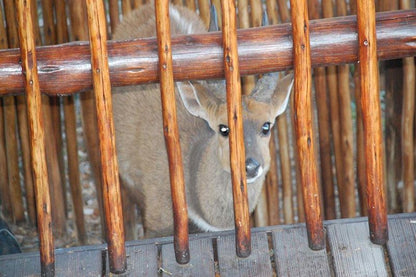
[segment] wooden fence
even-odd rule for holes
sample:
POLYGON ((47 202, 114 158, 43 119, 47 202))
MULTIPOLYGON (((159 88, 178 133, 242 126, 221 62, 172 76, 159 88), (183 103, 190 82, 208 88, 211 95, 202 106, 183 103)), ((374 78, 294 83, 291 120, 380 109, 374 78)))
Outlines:
MULTIPOLYGON (((121 201, 111 104, 111 87, 160 81, 161 86, 164 124, 170 132, 165 132, 169 161, 181 165, 181 157, 173 96, 174 80, 226 78, 232 178, 235 206, 236 234, 236 250, 239 257, 250 256, 250 219, 247 207, 244 148, 242 132, 241 95, 250 91, 255 81, 254 74, 294 69, 295 81, 291 111, 292 119, 282 115, 277 121, 278 140, 271 139, 272 163, 264 191, 254 217, 256 226, 306 221, 310 247, 317 250, 325 247, 322 219, 369 215, 371 241, 382 245, 388 239, 386 212, 414 212, 414 119, 416 10, 410 1, 334 1, 319 0, 290 1, 290 11, 286 1, 238 1, 237 10, 234 1, 212 0, 223 31, 200 35, 169 37, 168 0, 155 0, 158 37, 126 42, 107 42, 107 37, 120 21, 120 13, 126 14, 143 3, 137 1, 107 1, 110 24, 106 20, 105 6, 102 1, 42 1, 42 32, 39 26, 37 1, 23 0, 4 0, 0 15, 0 44, 5 50, 0 51, 0 93, 3 97, 0 115, 0 185, 2 213, 16 223, 27 221, 38 225, 43 275, 54 275, 54 234, 58 237, 66 232, 65 167, 68 172, 79 240, 84 244, 87 239, 83 214, 75 129, 75 110, 73 94, 80 93, 85 138, 96 181, 100 209, 105 217, 103 225, 109 249, 110 268, 113 273, 123 272, 126 266, 121 201), (61 107, 63 111, 68 165, 64 164, 61 107), (380 103, 379 67, 386 83, 381 85, 385 97, 384 107, 380 103), (396 66, 390 61, 379 64, 378 60, 402 59, 403 66, 396 66), (236 29, 261 26, 262 18, 271 25, 255 29, 236 29), (71 35, 67 26, 66 3, 71 24, 71 35), (405 10, 374 14, 376 10, 386 11, 400 8, 405 10), (90 41, 64 44, 70 39, 90 41), (383 125, 385 129, 386 147, 384 151, 383 125), (42 42, 52 46, 34 47, 42 42), (400 90, 393 89, 398 81, 400 90), (159 52, 153 49, 157 41, 159 52), (20 181, 20 170, 25 178, 20 181), (19 148, 22 162, 19 166, 19 148)), ((187 263, 189 259, 187 214, 179 211, 186 210, 183 174, 181 167, 170 171, 175 223, 175 255, 178 263, 187 263)), ((172 1, 198 11, 206 25, 209 21, 209 1, 172 1)))

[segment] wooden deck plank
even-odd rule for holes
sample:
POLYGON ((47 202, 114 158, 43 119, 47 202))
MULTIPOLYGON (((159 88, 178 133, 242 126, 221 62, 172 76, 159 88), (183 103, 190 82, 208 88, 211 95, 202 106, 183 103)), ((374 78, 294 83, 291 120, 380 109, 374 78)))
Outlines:
POLYGON ((275 253, 275 258, 278 276, 330 276, 331 272, 329 266, 328 257, 326 249, 314 251, 309 248, 306 230, 306 226, 300 226, 295 228, 282 228, 272 232, 273 238, 273 245, 275 253))
POLYGON ((328 234, 328 238, 331 252, 334 262, 334 268, 336 276, 388 276, 388 272, 385 261, 383 247, 375 244, 371 243, 369 236, 369 231, 368 222, 361 222, 357 223, 337 224, 327 226, 328 234))
POLYGON ((55 276, 66 276, 70 277, 75 276, 98 276, 102 275, 103 268, 102 265, 102 251, 96 251, 78 251, 74 252, 68 251, 56 254, 56 267, 55 276))
POLYGON ((40 259, 39 255, 33 254, 30 255, 18 254, 8 256, 9 259, 0 259, 0 276, 4 277, 13 276, 19 277, 20 276, 40 275, 40 259))
POLYGON ((405 219, 391 219, 389 222, 389 240, 387 244, 387 248, 390 260, 390 262, 394 276, 416 276, 416 217, 405 219))
POLYGON ((236 256, 235 237, 234 235, 222 236, 218 237, 217 242, 219 268, 221 277, 232 276, 230 277, 239 276, 254 276, 259 277, 263 276, 268 277, 273 275, 273 272, 270 257, 270 251, 269 251, 267 234, 263 231, 258 233, 252 233, 252 251, 250 256, 246 258, 239 258, 236 256))
MULTIPOLYGON (((55 275, 58 276, 102 276, 102 251, 98 250, 90 251, 66 251, 58 250, 56 256, 55 275)), ((29 254, 13 255, 8 257, 10 259, 0 259, 0 276, 4 277, 9 276, 17 277, 22 276, 40 276, 41 269, 40 268, 40 258, 38 253, 31 253, 29 254)))
MULTIPOLYGON (((121 276, 158 276, 158 253, 157 246, 154 244, 140 245, 130 245, 126 247, 127 267, 127 271, 121 276)), ((109 273, 108 262, 107 264, 107 274, 109 273)))
POLYGON ((190 262, 185 265, 181 265, 176 262, 173 244, 162 245, 162 271, 170 276, 176 276, 180 277, 195 276, 215 276, 214 254, 212 242, 212 238, 206 238, 204 239, 190 240, 190 262))
MULTIPOLYGON (((248 259, 237 258, 235 252, 234 231, 196 234, 190 235, 191 261, 189 266, 179 266, 175 262, 171 237, 135 241, 126 243, 128 270, 123 276, 213 276, 218 272, 223 276, 274 276, 268 241, 267 232, 272 232, 277 275, 284 276, 389 276, 390 272, 394 276, 416 276, 416 213, 389 216, 390 240, 387 245, 387 251, 382 247, 372 244, 369 239, 368 224, 367 218, 333 220, 325 222, 328 239, 328 249, 316 252, 308 249, 305 226, 301 224, 286 226, 274 226, 252 229, 252 253, 248 259), (162 256, 162 265, 158 264, 158 246, 162 256), (159 267, 166 271, 158 274, 159 267), (218 264, 215 264, 214 257, 218 257, 218 264), (213 239, 217 242, 215 247, 212 243, 213 239), (386 260, 385 255, 390 256, 386 260)), ((108 262, 102 263, 106 248, 104 244, 56 250, 56 276, 95 276, 108 275, 108 262)), ((24 253, 12 255, 0 256, 0 276, 40 276, 40 261, 38 253, 24 253)))

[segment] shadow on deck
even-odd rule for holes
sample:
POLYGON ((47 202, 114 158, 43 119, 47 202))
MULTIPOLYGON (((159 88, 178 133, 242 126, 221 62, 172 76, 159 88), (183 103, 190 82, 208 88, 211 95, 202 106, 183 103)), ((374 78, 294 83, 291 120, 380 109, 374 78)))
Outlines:
MULTIPOLYGON (((266 227, 252 229, 252 255, 244 260, 236 257, 233 231, 198 234, 190 236, 191 262, 187 265, 178 265, 175 260, 171 237, 127 242, 128 271, 122 276, 316 276, 399 276, 416 276, 416 213, 389 216, 389 242, 384 247, 370 243, 367 218, 335 220, 324 222, 327 238, 327 248, 320 251, 313 251, 308 248, 305 224, 266 227)), ((56 250, 56 276, 109 276, 106 245, 97 245, 56 250)), ((0 256, 0 276, 40 276, 40 261, 38 252, 0 256)))

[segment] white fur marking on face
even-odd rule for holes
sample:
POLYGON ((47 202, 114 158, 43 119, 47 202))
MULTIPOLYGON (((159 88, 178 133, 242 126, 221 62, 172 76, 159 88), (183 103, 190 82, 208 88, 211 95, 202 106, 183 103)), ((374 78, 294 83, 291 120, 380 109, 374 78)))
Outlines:
POLYGON ((247 184, 253 183, 263 174, 263 170, 264 171, 262 166, 261 165, 258 171, 257 176, 256 176, 252 178, 247 179, 247 184))
POLYGON ((215 227, 206 222, 206 221, 193 211, 189 208, 188 209, 189 217, 195 225, 203 231, 206 232, 212 232, 229 230, 232 229, 221 228, 215 227))

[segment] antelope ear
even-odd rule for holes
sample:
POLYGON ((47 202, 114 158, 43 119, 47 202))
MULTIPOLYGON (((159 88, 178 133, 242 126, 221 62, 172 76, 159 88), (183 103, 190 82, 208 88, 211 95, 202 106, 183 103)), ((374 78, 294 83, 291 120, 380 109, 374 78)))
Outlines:
POLYGON ((281 79, 279 77, 279 73, 276 72, 263 75, 263 77, 258 80, 255 87, 250 95, 250 97, 257 101, 262 102, 270 103, 272 107, 272 112, 275 117, 279 115, 284 112, 288 103, 290 94, 293 84, 293 74, 289 74, 281 79))
POLYGON ((272 104, 275 110, 274 111, 275 117, 276 117, 283 113, 285 110, 289 101, 294 81, 294 77, 292 73, 291 73, 279 80, 272 96, 271 101, 272 104))
POLYGON ((188 112, 197 117, 199 117, 207 121, 208 121, 209 117, 209 111, 213 108, 217 106, 217 100, 215 96, 210 96, 209 92, 205 86, 200 83, 196 82, 177 82, 176 84, 181 98, 184 105, 188 112))

